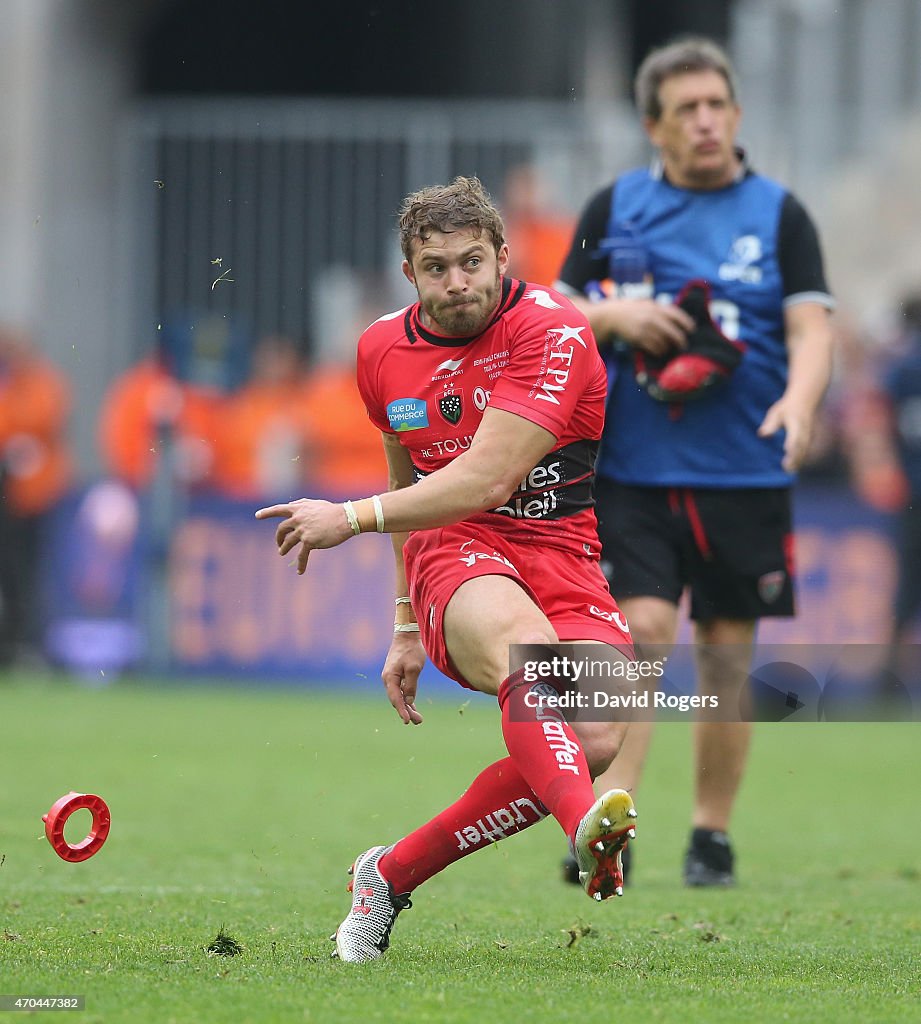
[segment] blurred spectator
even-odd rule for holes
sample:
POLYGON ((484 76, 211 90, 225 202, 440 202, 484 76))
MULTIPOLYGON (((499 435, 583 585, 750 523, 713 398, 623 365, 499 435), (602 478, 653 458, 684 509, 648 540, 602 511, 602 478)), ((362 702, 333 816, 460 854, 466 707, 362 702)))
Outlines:
POLYGON ((160 457, 169 454, 174 465, 173 477, 190 491, 214 489, 234 499, 248 500, 279 492, 302 493, 311 487, 330 493, 349 493, 366 485, 385 486, 385 465, 378 432, 370 424, 355 385, 354 358, 334 355, 306 369, 295 341, 283 335, 271 334, 262 337, 251 351, 251 374, 242 386, 229 392, 178 379, 168 369, 174 364, 167 349, 144 360, 115 380, 103 402, 99 433, 106 471, 140 491, 151 485, 160 457))
POLYGON ((301 355, 294 340, 284 335, 270 334, 259 339, 252 354, 251 375, 249 381, 223 403, 215 447, 214 486, 225 495, 238 499, 253 499, 272 494, 293 494, 301 492, 307 463, 306 456, 311 424, 301 355))
POLYGON ((921 606, 921 296, 920 292, 906 296, 901 305, 898 332, 888 349, 875 387, 867 387, 856 398, 850 430, 852 467, 855 487, 863 499, 882 511, 900 513, 897 562, 898 576, 894 602, 892 639, 894 644, 909 641, 921 606))
POLYGON ((130 368, 113 383, 104 399, 100 419, 99 436, 105 467, 110 474, 140 490, 149 486, 164 446, 174 445, 176 473, 179 481, 190 487, 205 487, 210 483, 214 461, 214 445, 219 423, 219 394, 213 390, 181 382, 172 376, 158 356, 154 355, 130 368))
POLYGON ((387 470, 379 431, 372 426, 356 386, 355 354, 352 359, 319 363, 308 371, 305 392, 305 410, 310 426, 309 457, 306 468, 306 474, 310 483, 329 495, 347 497, 353 493, 387 488, 387 470))
POLYGON ((548 285, 554 282, 569 247, 574 226, 574 219, 559 212, 549 198, 547 186, 536 169, 529 165, 518 165, 510 170, 505 179, 502 206, 506 237, 510 250, 509 273, 526 281, 548 285))
POLYGON ((64 376, 33 348, 25 331, 0 326, 0 445, 2 473, 2 500, 0 512, 0 663, 7 664, 21 654, 36 654, 40 648, 42 628, 38 606, 38 566, 42 525, 47 514, 70 487, 73 469, 65 432, 70 408, 70 387, 64 376))

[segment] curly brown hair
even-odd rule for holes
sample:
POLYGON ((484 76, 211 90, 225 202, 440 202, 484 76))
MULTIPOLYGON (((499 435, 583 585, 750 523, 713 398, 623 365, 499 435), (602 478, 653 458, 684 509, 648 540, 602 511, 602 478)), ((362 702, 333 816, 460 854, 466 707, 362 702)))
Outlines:
POLYGON ((505 242, 503 221, 491 198, 477 177, 458 176, 449 185, 428 187, 407 196, 402 204, 399 217, 400 244, 405 259, 411 263, 413 246, 416 240, 423 242, 434 232, 450 233, 460 230, 471 230, 476 238, 484 233, 489 237, 497 254, 505 242))

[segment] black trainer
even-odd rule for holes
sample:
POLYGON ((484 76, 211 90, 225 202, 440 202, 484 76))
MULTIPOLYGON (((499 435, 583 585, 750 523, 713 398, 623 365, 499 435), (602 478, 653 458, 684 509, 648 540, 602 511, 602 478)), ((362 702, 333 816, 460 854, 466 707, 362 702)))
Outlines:
POLYGON ((696 828, 692 831, 684 865, 684 881, 687 886, 698 887, 727 887, 735 885, 734 864, 734 856, 728 835, 725 832, 696 828))
MULTIPOLYGON (((579 866, 575 857, 567 855, 561 863, 562 877, 564 882, 575 885, 580 885, 579 872, 579 866)), ((621 850, 621 861, 624 886, 628 883, 632 859, 633 843, 629 843, 621 850)))

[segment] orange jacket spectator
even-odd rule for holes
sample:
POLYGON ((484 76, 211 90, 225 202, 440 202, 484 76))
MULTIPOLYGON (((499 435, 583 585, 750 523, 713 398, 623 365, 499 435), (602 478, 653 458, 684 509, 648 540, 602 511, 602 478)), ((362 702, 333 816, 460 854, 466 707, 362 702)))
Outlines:
POLYGON ((506 178, 502 205, 506 239, 509 245, 510 255, 509 272, 521 280, 551 286, 557 279, 565 257, 570 247, 575 219, 562 213, 552 205, 545 195, 547 188, 535 169, 526 164, 511 169, 506 178))
POLYGON ((548 216, 523 219, 510 219, 506 224, 506 235, 510 250, 510 271, 514 276, 529 282, 551 286, 557 279, 573 233, 573 225, 571 220, 548 216))
POLYGON ((215 453, 214 486, 223 493, 237 499, 296 496, 302 491, 306 454, 311 423, 307 408, 305 382, 298 350, 292 339, 272 334, 259 340, 253 353, 251 380, 223 403, 215 453))
POLYGON ((152 358, 131 368, 114 382, 104 400, 100 421, 100 442, 107 471, 137 488, 145 487, 152 478, 161 445, 160 428, 171 428, 176 446, 178 477, 188 485, 203 485, 209 482, 213 468, 215 439, 219 424, 220 399, 215 393, 178 382, 152 358))
POLYGON ((66 429, 71 400, 69 383, 60 371, 41 355, 31 349, 25 335, 4 328, 0 333, 0 448, 5 475, 4 493, 9 512, 19 516, 33 516, 46 511, 66 492, 72 480, 73 467, 66 436, 66 429))
POLYGON ((310 456, 306 468, 309 481, 335 497, 387 487, 386 463, 379 431, 371 424, 357 388, 354 365, 327 364, 318 367, 308 374, 305 394, 306 410, 310 424, 310 456))

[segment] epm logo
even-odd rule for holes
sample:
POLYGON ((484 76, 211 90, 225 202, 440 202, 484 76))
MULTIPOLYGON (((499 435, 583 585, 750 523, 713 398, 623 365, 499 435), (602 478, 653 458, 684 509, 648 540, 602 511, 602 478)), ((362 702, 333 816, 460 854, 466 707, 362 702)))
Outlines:
POLYGON ((547 331, 548 348, 548 364, 545 372, 536 389, 532 390, 529 397, 559 405, 557 394, 564 391, 569 379, 576 341, 584 350, 587 346, 581 335, 585 326, 573 327, 566 325, 547 331))

